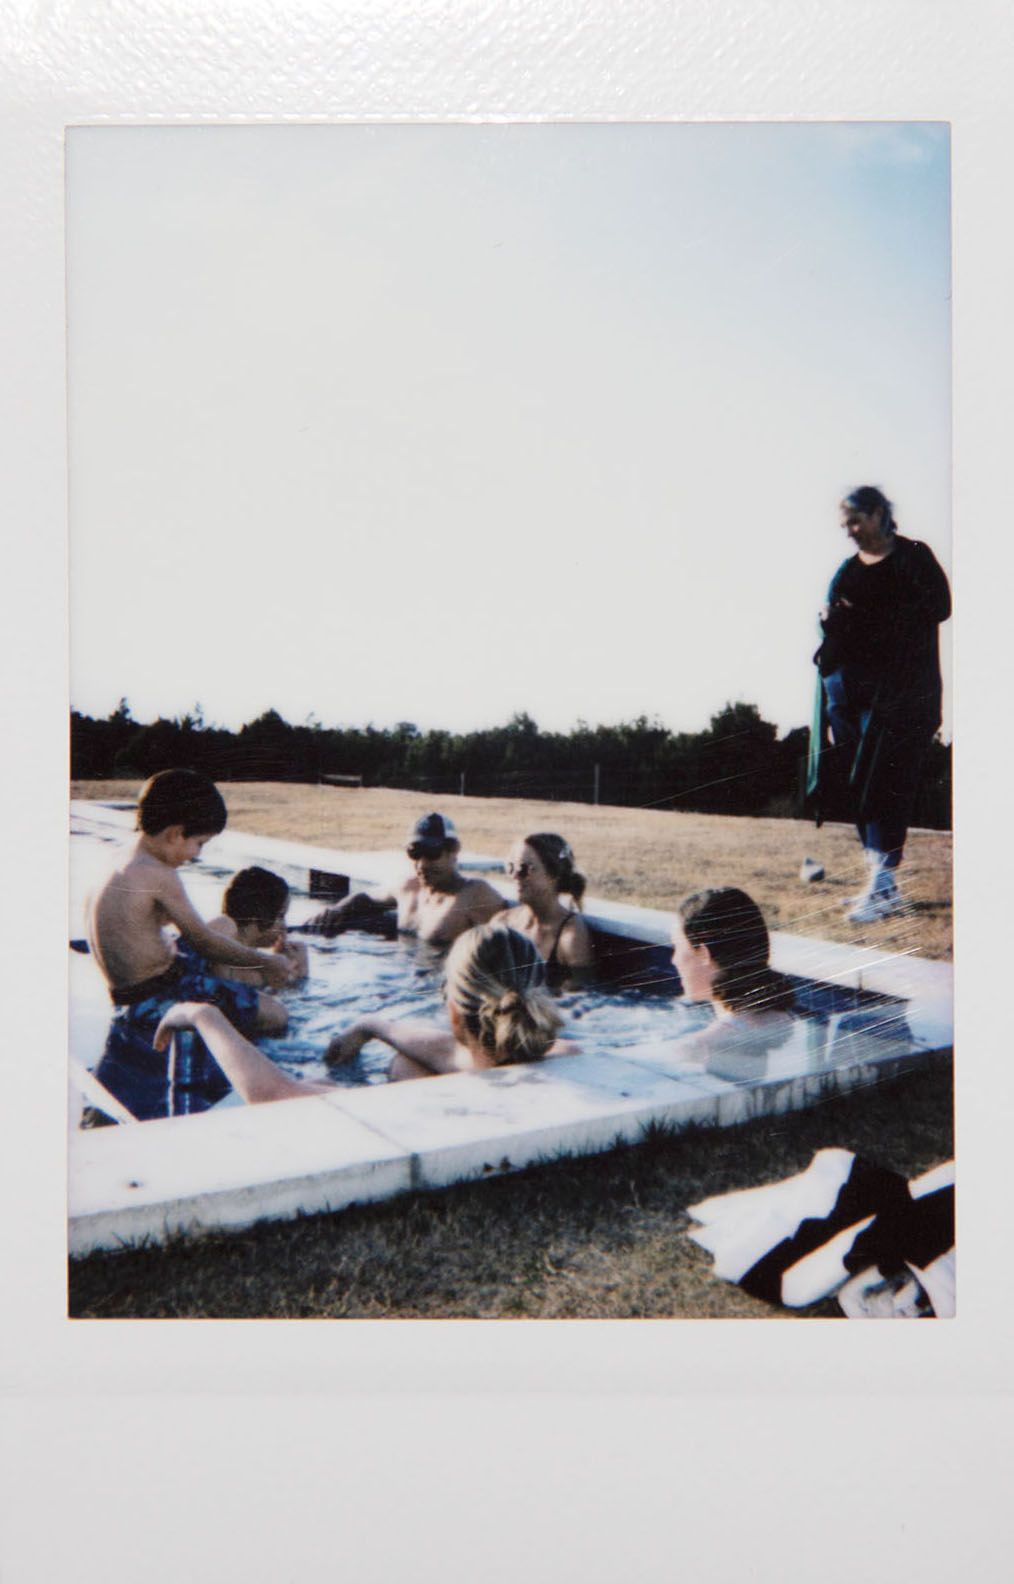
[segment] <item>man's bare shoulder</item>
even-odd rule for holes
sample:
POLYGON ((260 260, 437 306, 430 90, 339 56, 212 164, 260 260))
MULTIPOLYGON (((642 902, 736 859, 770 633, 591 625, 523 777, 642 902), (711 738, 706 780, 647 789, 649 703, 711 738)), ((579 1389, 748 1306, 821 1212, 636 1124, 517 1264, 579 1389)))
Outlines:
POLYGON ((462 906, 473 916, 479 916, 481 921, 485 921, 501 911, 505 906, 505 899, 484 879, 476 878, 468 880, 459 897, 462 906))

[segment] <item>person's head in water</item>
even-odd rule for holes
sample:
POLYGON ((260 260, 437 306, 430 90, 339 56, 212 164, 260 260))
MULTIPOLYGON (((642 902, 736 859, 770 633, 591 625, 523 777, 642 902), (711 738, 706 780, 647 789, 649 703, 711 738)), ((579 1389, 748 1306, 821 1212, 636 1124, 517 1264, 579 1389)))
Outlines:
POLYGON ((168 769, 151 776, 141 789, 137 804, 136 828, 148 836, 157 835, 173 826, 180 826, 185 837, 201 836, 206 837, 220 833, 225 827, 227 819, 226 805, 213 782, 206 775, 187 769, 168 769))
POLYGON ((586 884, 584 876, 576 870, 573 852, 566 840, 557 834, 542 832, 528 835, 516 844, 506 866, 506 873, 517 880, 519 901, 540 902, 563 894, 568 895, 579 909, 586 884))
POLYGON ((238 929, 265 935, 277 931, 283 923, 289 900, 289 887, 281 877, 259 866, 253 866, 238 872, 226 888, 223 898, 223 912, 236 924, 238 929))
POLYGON ((842 526, 858 549, 875 553, 889 547, 897 530, 891 503, 878 487, 864 484, 846 495, 840 505, 842 526))
POLYGON ((452 946, 446 963, 444 987, 454 1034, 462 1043, 475 1042, 496 1065, 542 1059, 556 1038, 563 1022, 545 985, 545 963, 528 937, 503 925, 485 924, 465 931, 452 946))
POLYGON ((789 980, 769 967, 770 942, 767 927, 758 907, 746 893, 733 886, 703 890, 685 897, 677 906, 677 921, 673 931, 673 959, 688 999, 712 1001, 731 1012, 785 1009, 793 1003, 794 993, 789 980))

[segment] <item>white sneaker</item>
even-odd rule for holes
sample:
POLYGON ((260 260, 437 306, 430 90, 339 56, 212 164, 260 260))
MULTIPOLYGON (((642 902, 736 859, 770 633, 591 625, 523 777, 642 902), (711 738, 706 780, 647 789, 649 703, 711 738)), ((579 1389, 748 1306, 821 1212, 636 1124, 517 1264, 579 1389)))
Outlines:
POLYGON ((846 915, 849 922, 857 924, 871 923, 881 919, 894 910, 892 906, 884 899, 875 895, 857 897, 846 915))
POLYGON ((866 856, 870 871, 868 882, 862 893, 854 899, 847 915, 849 921, 855 923, 871 923, 905 909, 906 904, 894 878, 894 870, 885 867, 881 854, 869 852, 866 856))
MULTIPOLYGON (((850 919, 857 910, 865 910, 873 900, 879 896, 878 877, 882 860, 880 855, 867 849, 863 849, 863 856, 867 872, 867 878, 862 891, 845 904, 850 919)), ((862 922, 867 920, 856 920, 862 922)))
POLYGON ((908 905, 895 879, 895 869, 880 867, 876 879, 876 894, 880 903, 882 917, 905 910, 908 905))
POLYGON ((895 888, 891 894, 884 895, 878 899, 879 917, 884 918, 908 911, 909 904, 899 890, 895 888))

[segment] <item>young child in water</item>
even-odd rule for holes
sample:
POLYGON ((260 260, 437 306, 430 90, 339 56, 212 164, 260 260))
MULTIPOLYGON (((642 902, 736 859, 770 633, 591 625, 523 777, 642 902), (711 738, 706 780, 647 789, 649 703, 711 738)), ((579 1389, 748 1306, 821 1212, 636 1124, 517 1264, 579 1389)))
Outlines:
MULTIPOLYGON (((210 921, 209 928, 227 938, 261 951, 269 950, 286 958, 290 965, 289 983, 299 983, 307 977, 308 957, 306 944, 286 936, 285 921, 289 900, 289 887, 281 877, 259 866, 253 866, 237 872, 224 892, 221 915, 210 921)), ((224 975, 231 981, 261 986, 266 983, 263 968, 230 967, 224 975)))
POLYGON ((176 870, 199 855, 206 842, 225 828, 226 806, 211 780, 196 772, 174 768, 153 776, 140 791, 137 816, 139 835, 128 856, 118 862, 88 902, 88 935, 92 955, 105 977, 116 1010, 96 1077, 138 1118, 205 1109, 227 1093, 230 1085, 197 1035, 185 1040, 185 1060, 178 1062, 154 1048, 153 1035, 166 1009, 175 1002, 214 1002, 237 1028, 250 1035, 283 1033, 288 1020, 281 1002, 250 985, 230 984, 211 970, 222 967, 258 970, 269 985, 277 989, 293 980, 293 962, 283 953, 261 951, 208 927, 189 902, 176 870), (165 932, 171 924, 178 932, 178 942, 165 932))

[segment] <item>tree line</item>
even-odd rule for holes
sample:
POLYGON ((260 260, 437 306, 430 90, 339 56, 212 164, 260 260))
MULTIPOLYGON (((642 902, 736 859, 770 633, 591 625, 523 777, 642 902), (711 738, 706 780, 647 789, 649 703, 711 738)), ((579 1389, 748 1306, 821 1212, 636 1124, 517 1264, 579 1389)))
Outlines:
MULTIPOLYGON (((575 801, 741 815, 798 816, 802 811, 802 776, 809 739, 808 727, 796 728, 782 737, 752 703, 727 703, 700 733, 675 732, 643 716, 629 722, 593 727, 582 721, 568 734, 543 732, 526 712, 515 714, 506 725, 462 734, 438 730, 424 732, 406 721, 392 728, 325 727, 314 719, 292 726, 272 708, 235 732, 205 723, 199 705, 182 717, 145 724, 134 720, 126 699, 104 720, 72 711, 70 726, 71 775, 75 779, 144 778, 171 765, 200 769, 217 781, 315 782, 360 778, 362 784, 450 794, 575 801)), ((914 824, 950 828, 951 749, 937 738, 927 763, 914 824)))

